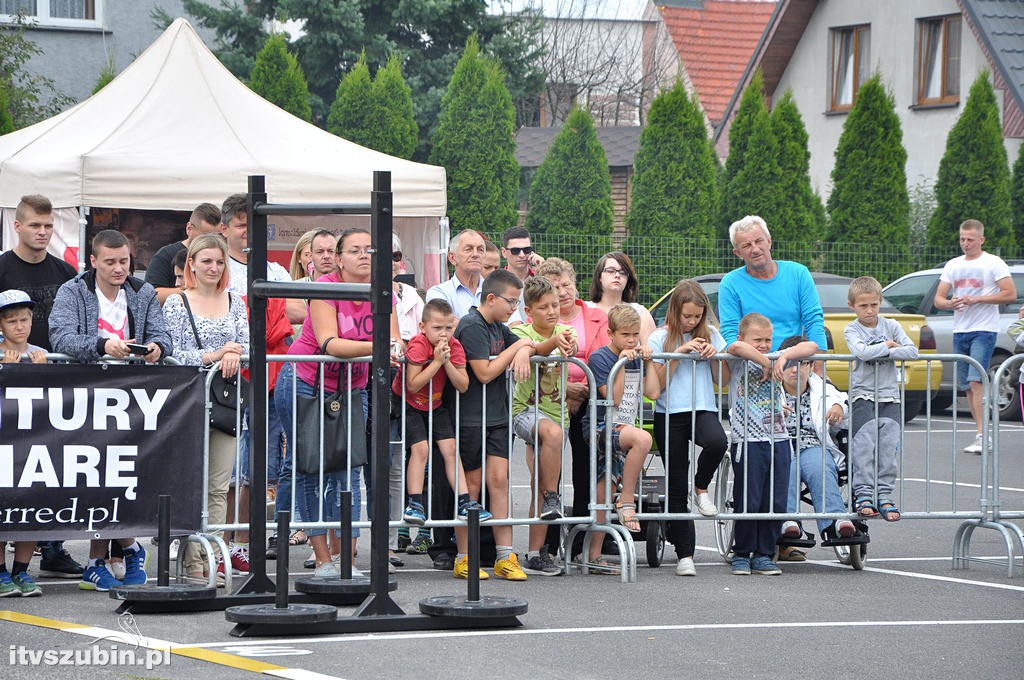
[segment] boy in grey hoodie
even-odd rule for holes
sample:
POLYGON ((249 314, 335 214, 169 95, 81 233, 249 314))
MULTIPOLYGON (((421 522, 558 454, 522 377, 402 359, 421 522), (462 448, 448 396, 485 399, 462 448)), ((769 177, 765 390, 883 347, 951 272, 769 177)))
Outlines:
POLYGON ((900 380, 895 362, 916 359, 919 351, 898 323, 879 314, 882 298, 881 286, 874 277, 864 276, 851 281, 847 301, 858 317, 848 325, 844 333, 849 350, 855 357, 849 391, 852 406, 850 440, 851 481, 856 513, 865 518, 881 516, 887 521, 899 521, 900 511, 891 498, 894 488, 896 473, 896 460, 901 438, 900 380))

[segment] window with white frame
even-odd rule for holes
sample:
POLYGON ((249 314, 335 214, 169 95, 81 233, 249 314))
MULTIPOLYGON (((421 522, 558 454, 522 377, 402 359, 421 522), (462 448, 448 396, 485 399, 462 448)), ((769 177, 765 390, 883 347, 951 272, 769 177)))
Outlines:
POLYGON ((848 111, 853 105, 857 91, 862 83, 870 77, 870 27, 865 25, 845 28, 834 28, 830 30, 830 49, 831 55, 829 111, 848 111))
POLYGON ((20 14, 31 23, 41 26, 64 27, 97 27, 101 26, 103 0, 0 0, 0 20, 10 21, 20 14))
POLYGON ((950 104, 959 102, 960 80, 961 17, 957 15, 917 20, 917 55, 915 68, 916 80, 916 95, 915 100, 917 105, 950 104))

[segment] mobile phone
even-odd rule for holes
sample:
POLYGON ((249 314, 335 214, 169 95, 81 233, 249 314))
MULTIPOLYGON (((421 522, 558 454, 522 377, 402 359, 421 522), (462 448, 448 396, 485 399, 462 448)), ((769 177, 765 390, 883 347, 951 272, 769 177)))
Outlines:
POLYGON ((126 343, 129 353, 134 355, 145 356, 151 351, 148 345, 139 344, 135 343, 126 343))

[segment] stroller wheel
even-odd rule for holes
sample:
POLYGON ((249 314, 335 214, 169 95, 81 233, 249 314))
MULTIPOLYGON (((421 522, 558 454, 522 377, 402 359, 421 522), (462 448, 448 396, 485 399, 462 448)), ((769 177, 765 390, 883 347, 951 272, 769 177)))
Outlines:
POLYGON ((660 521, 651 520, 646 522, 645 541, 648 566, 652 568, 658 568, 662 565, 666 540, 665 539, 665 532, 664 523, 660 521))

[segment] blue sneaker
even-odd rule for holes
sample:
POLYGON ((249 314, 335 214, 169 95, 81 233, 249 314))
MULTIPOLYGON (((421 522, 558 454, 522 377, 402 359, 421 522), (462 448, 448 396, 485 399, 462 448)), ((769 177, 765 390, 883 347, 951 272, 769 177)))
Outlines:
POLYGON ((138 550, 124 549, 125 574, 123 581, 123 585, 143 585, 147 583, 146 565, 147 559, 147 554, 144 548, 140 546, 138 550))
POLYGON ((485 522, 489 520, 494 516, 490 512, 485 509, 476 500, 469 500, 468 502, 460 503, 458 509, 458 519, 465 521, 468 521, 468 515, 470 510, 475 509, 479 509, 479 522, 485 522))
POLYGON ((418 503, 411 501, 404 511, 402 520, 411 525, 422 526, 425 524, 426 518, 425 512, 423 506, 418 503))
POLYGON ((731 573, 735 575, 751 575, 751 560, 747 557, 741 557, 737 556, 732 558, 731 563, 731 573))
POLYGON ((101 592, 105 592, 113 588, 122 587, 124 583, 116 579, 106 567, 104 560, 97 559, 95 566, 86 567, 78 587, 83 590, 93 590, 101 592))
POLYGON ((767 556, 761 555, 763 556, 755 556, 752 561, 752 570, 754 574, 771 575, 780 575, 782 572, 780 568, 767 556))
POLYGON ((6 571, 0 572, 0 598, 6 597, 19 596, 20 592, 17 586, 13 583, 12 578, 9 572, 5 570, 6 571))
POLYGON ((22 597, 42 596, 42 590, 26 570, 12 577, 12 581, 22 597))

